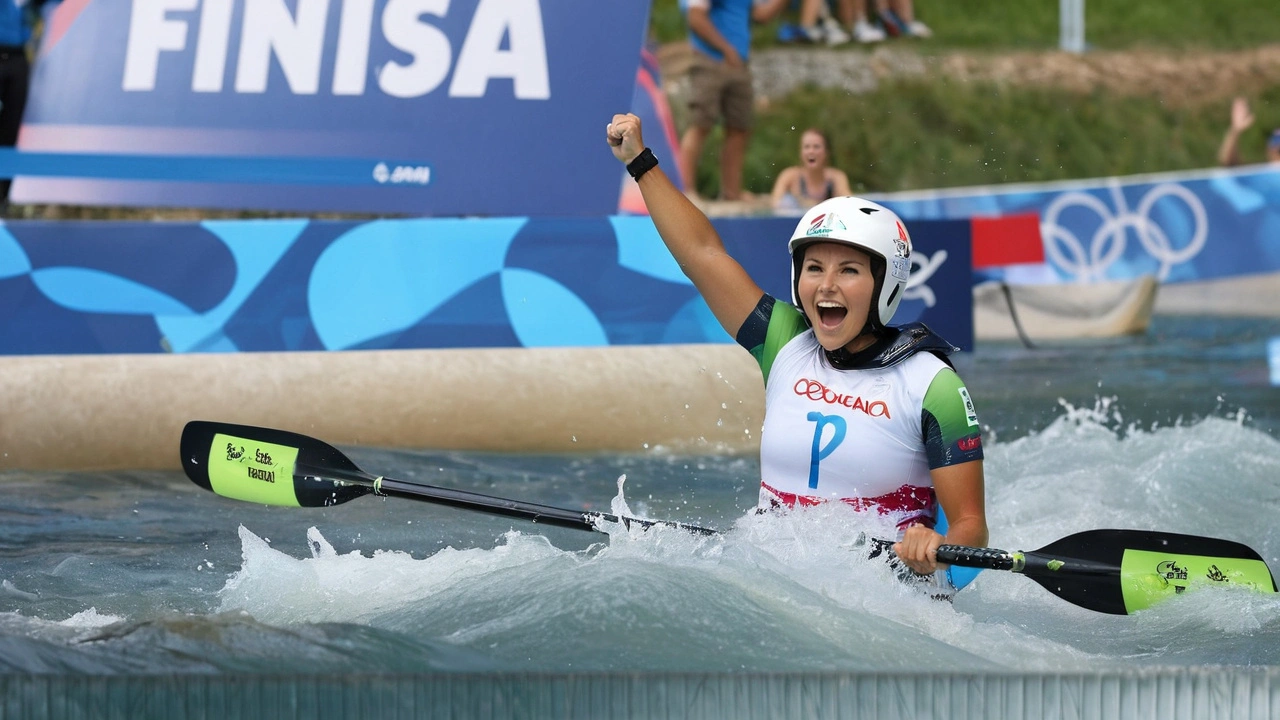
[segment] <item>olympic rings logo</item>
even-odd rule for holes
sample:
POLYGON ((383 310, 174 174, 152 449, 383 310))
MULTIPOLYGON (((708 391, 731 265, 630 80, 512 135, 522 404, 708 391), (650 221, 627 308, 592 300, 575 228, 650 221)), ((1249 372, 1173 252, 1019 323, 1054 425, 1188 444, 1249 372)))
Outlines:
POLYGON ((1158 279, 1165 280, 1174 266, 1188 261, 1200 253, 1206 243, 1209 228, 1206 211, 1199 198, 1183 185, 1172 183, 1158 184, 1147 191, 1134 211, 1130 211, 1118 182, 1112 181, 1109 186, 1115 213, 1098 197, 1077 191, 1063 193, 1055 198, 1045 211, 1041 227, 1045 240, 1046 252, 1053 265, 1083 282, 1105 279, 1107 269, 1122 257, 1126 248, 1128 229, 1132 231, 1148 254, 1159 263, 1158 279), (1165 227, 1151 217, 1152 208, 1166 198, 1184 205, 1191 218, 1191 235, 1185 245, 1176 248, 1165 227), (1083 208, 1096 214, 1101 222, 1089 241, 1087 253, 1083 243, 1077 235, 1059 223, 1061 214, 1072 208, 1083 208))

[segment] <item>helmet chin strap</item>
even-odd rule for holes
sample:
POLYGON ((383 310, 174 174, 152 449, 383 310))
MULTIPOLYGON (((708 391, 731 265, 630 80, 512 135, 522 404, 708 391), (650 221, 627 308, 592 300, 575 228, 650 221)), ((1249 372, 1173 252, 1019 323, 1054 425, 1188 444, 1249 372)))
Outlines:
POLYGON ((834 368, 844 370, 863 370, 890 367, 921 351, 932 353, 948 365, 952 365, 947 355, 959 349, 931 331, 924 323, 915 322, 899 327, 887 328, 876 336, 875 343, 853 354, 844 348, 833 351, 824 351, 824 355, 834 368))
MULTIPOLYGON (((827 363, 831 363, 832 368, 840 370, 851 370, 863 368, 871 357, 875 357, 883 352, 884 338, 880 333, 872 333, 872 343, 856 352, 850 352, 848 347, 838 347, 834 350, 829 350, 825 347, 822 348, 822 354, 827 356, 827 363)), ((868 331, 863 331, 854 340, 864 336, 868 331)))
POLYGON ((867 354, 868 350, 874 349, 882 343, 884 328, 874 329, 870 321, 854 340, 870 334, 873 339, 872 343, 862 350, 852 352, 847 349, 847 345, 833 350, 822 349, 830 365, 839 369, 849 369, 862 366, 861 359, 867 354))

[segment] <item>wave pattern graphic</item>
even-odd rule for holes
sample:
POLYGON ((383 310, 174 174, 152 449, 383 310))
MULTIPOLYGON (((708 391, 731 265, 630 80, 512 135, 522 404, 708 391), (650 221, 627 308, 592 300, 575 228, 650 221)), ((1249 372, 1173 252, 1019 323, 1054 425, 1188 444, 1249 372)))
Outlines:
MULTIPOLYGON (((516 218, 480 219, 441 218, 347 222, 296 220, 212 221, 201 223, 11 222, 0 229, 0 343, 0 354, 284 351, 467 347, 530 347, 732 342, 661 242, 651 221, 646 217, 516 218)), ((733 252, 771 295, 789 298, 786 251, 763 241, 790 231, 766 219, 759 222, 722 222, 719 228, 733 252)), ((905 322, 943 307, 934 297, 968 289, 967 235, 946 248, 922 248, 913 293, 900 317, 905 322), (962 244, 963 257, 947 262, 962 244)))

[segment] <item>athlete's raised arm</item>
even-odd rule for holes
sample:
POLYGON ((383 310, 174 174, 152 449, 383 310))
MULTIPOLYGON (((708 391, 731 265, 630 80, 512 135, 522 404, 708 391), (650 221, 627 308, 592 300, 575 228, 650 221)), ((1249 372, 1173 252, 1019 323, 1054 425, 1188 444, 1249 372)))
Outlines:
POLYGON ((618 114, 607 127, 607 138, 614 154, 636 178, 650 215, 662 239, 685 274, 694 284, 720 323, 730 335, 734 337, 764 292, 735 259, 728 254, 718 233, 707 218, 671 181, 654 161, 653 155, 643 144, 640 119, 632 114, 618 114))

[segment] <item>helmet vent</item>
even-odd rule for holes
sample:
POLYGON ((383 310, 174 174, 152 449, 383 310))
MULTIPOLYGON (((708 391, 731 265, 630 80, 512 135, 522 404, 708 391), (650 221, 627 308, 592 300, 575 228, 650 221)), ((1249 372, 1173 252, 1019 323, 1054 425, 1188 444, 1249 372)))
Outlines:
POLYGON ((879 211, 879 208, 862 207, 864 208, 860 208, 861 212, 868 215, 879 211))
POLYGON ((892 306, 895 299, 902 286, 901 284, 896 284, 890 294, 886 304, 892 306))

